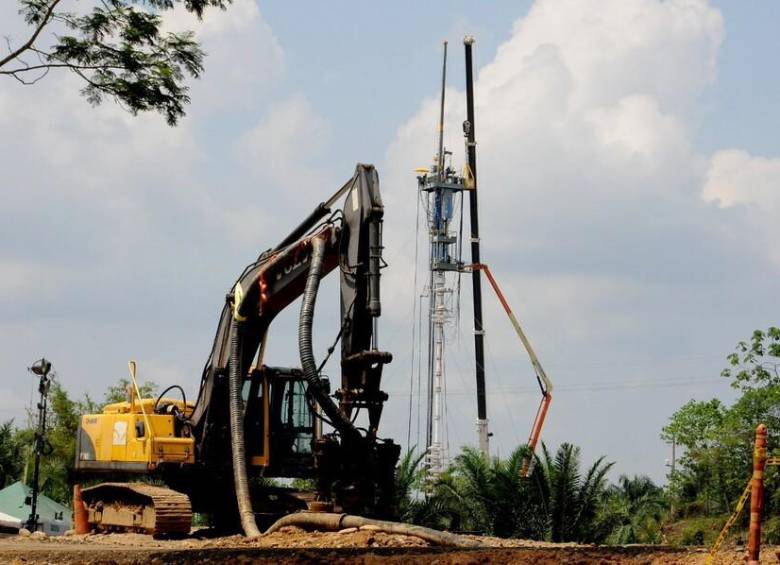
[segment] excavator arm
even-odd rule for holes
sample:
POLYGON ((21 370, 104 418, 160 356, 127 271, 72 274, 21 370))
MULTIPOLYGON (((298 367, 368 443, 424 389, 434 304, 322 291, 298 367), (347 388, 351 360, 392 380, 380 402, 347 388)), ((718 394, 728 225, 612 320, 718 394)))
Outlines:
POLYGON ((248 484, 245 429, 249 423, 242 391, 245 382, 252 379, 253 367, 262 368, 264 347, 272 320, 298 297, 302 297, 298 335, 301 369, 307 395, 336 433, 314 439, 313 456, 320 499, 330 500, 334 487, 341 507, 359 504, 361 510, 370 510, 381 498, 386 500, 400 448, 392 442, 375 439, 386 395, 380 388, 383 365, 393 360, 390 354, 378 350, 376 326, 381 312, 379 281, 382 262, 382 229, 383 209, 375 167, 359 164, 352 178, 327 201, 317 206, 313 213, 276 247, 265 252, 244 270, 227 295, 210 355, 203 372, 199 395, 190 420, 195 437, 198 462, 207 468, 225 464, 225 440, 229 438, 236 494, 243 527, 248 535, 256 535, 248 484), (338 404, 330 397, 328 384, 321 378, 311 346, 312 321, 320 280, 338 267, 340 275, 341 321, 341 385, 335 394, 338 404), (369 425, 364 434, 355 427, 356 410, 366 409, 369 425), (340 209, 333 206, 344 196, 344 206, 340 209))

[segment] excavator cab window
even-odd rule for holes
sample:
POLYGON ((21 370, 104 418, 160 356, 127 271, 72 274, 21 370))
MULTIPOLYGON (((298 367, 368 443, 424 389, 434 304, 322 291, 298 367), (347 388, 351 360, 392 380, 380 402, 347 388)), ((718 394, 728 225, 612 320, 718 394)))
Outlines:
POLYGON ((269 416, 271 453, 276 461, 311 455, 312 443, 314 436, 314 418, 306 392, 306 385, 298 371, 293 371, 285 374, 277 373, 269 380, 270 412, 269 416))
POLYGON ((292 448, 293 453, 299 454, 306 453, 311 453, 311 444, 313 437, 313 418, 309 403, 306 397, 305 385, 303 381, 298 380, 294 381, 289 381, 286 392, 287 414, 287 424, 294 433, 292 448))
POLYGON ((244 381, 241 392, 245 405, 245 436, 247 444, 247 451, 254 456, 268 456, 264 453, 265 421, 264 413, 265 415, 266 405, 264 397, 264 378, 262 372, 256 371, 251 374, 249 378, 244 381))

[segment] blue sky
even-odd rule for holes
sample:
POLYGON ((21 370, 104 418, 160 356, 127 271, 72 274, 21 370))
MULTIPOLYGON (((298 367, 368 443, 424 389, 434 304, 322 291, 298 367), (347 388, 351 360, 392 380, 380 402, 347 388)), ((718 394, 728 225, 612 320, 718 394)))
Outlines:
MULTIPOLYGON (((356 161, 378 165, 388 214, 382 345, 396 355, 386 374, 385 387, 393 395, 383 422, 384 433, 406 444, 410 371, 415 199, 414 167, 427 164, 433 153, 442 39, 450 40, 447 143, 460 161, 463 108, 462 34, 475 34, 483 251, 558 388, 543 439, 554 446, 566 440, 581 446, 586 462, 603 454, 617 462, 614 473, 644 473, 662 481, 669 449, 657 438, 662 425, 688 398, 734 398, 726 382, 718 377, 729 351, 756 328, 775 324, 780 256, 776 250, 780 150, 777 145, 779 80, 773 68, 778 4, 680 0, 548 1, 477 3, 313 3, 302 6, 239 0, 225 13, 210 12, 201 24, 178 11, 165 17, 170 28, 195 28, 210 55, 204 77, 194 85, 187 119, 171 130, 158 115, 129 116, 110 102, 94 110, 78 96, 78 83, 66 75, 52 75, 32 89, 10 81, 0 83, 0 167, 5 178, 0 196, 0 360, 5 377, 0 385, 0 417, 23 417, 32 384, 24 368, 43 354, 52 359, 67 389, 96 396, 124 373, 127 358, 138 359, 140 376, 196 390, 226 290, 248 261, 273 244, 351 174, 356 161)), ((486 295, 489 406, 495 452, 505 454, 526 438, 537 402, 531 370, 496 302, 486 295)), ((464 296, 462 324, 450 328, 448 428, 451 451, 475 438, 468 296, 464 296)), ((269 346, 269 363, 296 363, 294 308, 276 322, 269 346)), ((328 280, 318 306, 318 348, 323 353, 337 330, 336 280, 328 280)), ((14 40, 24 38, 25 28, 8 2, 0 10, 14 40)))

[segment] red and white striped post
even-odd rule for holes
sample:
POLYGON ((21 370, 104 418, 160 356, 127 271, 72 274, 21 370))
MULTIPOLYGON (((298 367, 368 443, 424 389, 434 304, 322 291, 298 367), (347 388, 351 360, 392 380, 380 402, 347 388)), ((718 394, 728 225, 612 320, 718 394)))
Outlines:
POLYGON ((764 473, 767 457, 767 427, 763 424, 759 424, 756 429, 755 442, 753 456, 753 471, 751 487, 750 520, 748 543, 748 565, 758 565, 761 539, 761 525, 764 491, 764 473))

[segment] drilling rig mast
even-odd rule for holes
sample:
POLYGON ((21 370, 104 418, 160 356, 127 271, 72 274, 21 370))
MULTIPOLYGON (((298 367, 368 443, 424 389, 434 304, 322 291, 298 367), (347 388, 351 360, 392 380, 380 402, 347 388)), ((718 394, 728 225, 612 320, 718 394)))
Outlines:
POLYGON ((463 123, 466 163, 461 175, 446 161, 451 154, 444 146, 444 124, 447 42, 444 46, 437 152, 433 164, 428 168, 417 169, 420 197, 425 204, 429 235, 428 330, 426 465, 429 475, 434 477, 442 472, 447 462, 447 450, 443 432, 446 428, 445 326, 453 319, 452 303, 455 292, 454 283, 461 274, 472 274, 472 292, 477 410, 477 436, 479 452, 489 458, 489 439, 492 435, 488 429, 484 359, 484 329, 482 313, 481 272, 485 272, 489 283, 498 298, 531 362, 542 397, 528 440, 529 455, 523 461, 521 477, 528 477, 533 465, 533 453, 539 440, 552 397, 552 385, 537 356, 488 267, 481 261, 478 215, 474 96, 472 47, 475 39, 467 34, 464 38, 466 82, 466 119, 463 123), (471 263, 466 265, 461 258, 462 246, 463 203, 467 192, 469 201, 471 263), (461 222, 458 232, 452 229, 455 218, 461 222), (459 204, 461 213, 455 214, 459 204))
POLYGON ((426 465, 429 475, 435 476, 441 473, 446 465, 448 455, 444 433, 445 426, 446 388, 445 360, 446 344, 445 327, 452 319, 452 298, 454 294, 454 282, 462 264, 458 252, 460 248, 458 238, 451 230, 457 199, 465 189, 464 179, 445 161, 450 154, 444 146, 444 122, 447 46, 444 41, 444 51, 438 136, 438 149, 433 165, 428 169, 418 169, 418 187, 426 204, 430 250, 429 255, 429 273, 428 296, 429 305, 428 334, 428 352, 426 442, 426 465))

